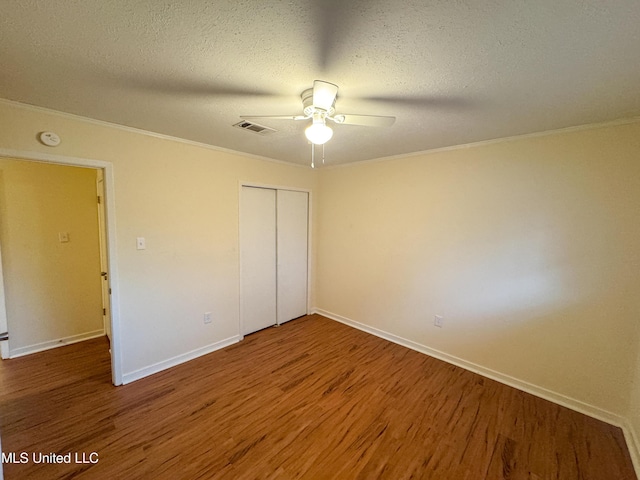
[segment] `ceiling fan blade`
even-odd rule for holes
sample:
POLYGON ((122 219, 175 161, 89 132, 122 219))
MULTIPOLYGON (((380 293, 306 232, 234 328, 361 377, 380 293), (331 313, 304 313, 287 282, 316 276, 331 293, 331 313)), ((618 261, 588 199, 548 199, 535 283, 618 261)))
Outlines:
POLYGON ((318 108, 328 111, 332 108, 336 98, 338 90, 338 86, 324 81, 316 80, 315 79, 313 87, 313 105, 318 108))
POLYGON ((371 9, 356 3, 342 0, 324 0, 309 3, 315 6, 311 16, 314 20, 312 24, 316 29, 313 43, 317 49, 317 61, 320 71, 328 71, 336 62, 341 54, 341 45, 349 44, 348 39, 353 33, 361 16, 371 9))
POLYGON ((281 95, 276 91, 271 91, 264 89, 249 87, 231 83, 217 82, 206 79, 192 78, 185 76, 164 77, 160 76, 140 76, 129 73, 119 72, 101 72, 102 81, 111 85, 122 86, 128 89, 172 96, 209 98, 214 97, 277 97, 281 95))
POLYGON ((383 127, 392 125, 395 121, 397 117, 389 116, 375 116, 367 115, 345 114, 334 115, 333 119, 336 123, 343 124, 366 126, 383 127))
POLYGON ((429 95, 409 96, 389 95, 387 96, 379 96, 361 97, 360 100, 364 100, 370 102, 375 102, 399 105, 402 106, 419 106, 433 109, 437 108, 446 109, 464 109, 473 107, 475 102, 468 98, 452 96, 443 96, 429 95))
POLYGON ((242 119, 273 119, 296 120, 304 120, 310 118, 303 115, 291 116, 293 115, 274 115, 260 116, 258 115, 250 116, 243 115, 239 117, 242 119))

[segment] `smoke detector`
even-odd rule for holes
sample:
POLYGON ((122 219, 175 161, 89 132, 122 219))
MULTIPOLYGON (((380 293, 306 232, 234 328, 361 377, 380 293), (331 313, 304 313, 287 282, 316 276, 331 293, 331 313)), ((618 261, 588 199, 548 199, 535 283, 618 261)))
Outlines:
POLYGON ((60 144, 61 140, 59 136, 53 132, 45 131, 47 132, 41 132, 38 137, 41 142, 42 143, 47 146, 54 147, 58 146, 60 144))

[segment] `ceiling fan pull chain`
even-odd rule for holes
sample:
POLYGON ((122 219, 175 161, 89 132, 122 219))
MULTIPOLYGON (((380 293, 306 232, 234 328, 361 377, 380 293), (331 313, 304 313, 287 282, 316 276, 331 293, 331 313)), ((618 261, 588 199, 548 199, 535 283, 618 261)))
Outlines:
POLYGON ((314 164, 314 160, 315 144, 311 143, 311 167, 312 169, 315 168, 314 164))
POLYGON ((325 161, 325 144, 322 144, 322 165, 324 165, 325 161))

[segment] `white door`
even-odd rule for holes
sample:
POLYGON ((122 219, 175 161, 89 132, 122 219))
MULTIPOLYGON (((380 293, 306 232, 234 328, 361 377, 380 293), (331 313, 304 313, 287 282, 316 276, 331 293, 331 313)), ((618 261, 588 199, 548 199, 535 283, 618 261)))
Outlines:
POLYGON ((276 324, 276 190, 243 186, 241 191, 240 220, 241 288, 241 298, 242 334, 248 334, 276 324))
POLYGON ((108 270, 107 247, 104 202, 104 186, 103 173, 102 169, 97 169, 98 217, 99 241, 102 293, 103 322, 105 333, 111 342, 111 327, 110 304, 109 281, 108 270))
MULTIPOLYGON (((0 253, 0 335, 8 332, 8 325, 6 311, 4 288, 2 269, 2 259, 0 253)), ((9 349, 8 340, 0 340, 0 358, 5 359, 9 358, 9 349)), ((4 336, 0 338, 5 338, 4 336)))
POLYGON ((279 324, 307 314, 308 244, 308 193, 304 192, 284 190, 277 190, 277 319, 279 324))

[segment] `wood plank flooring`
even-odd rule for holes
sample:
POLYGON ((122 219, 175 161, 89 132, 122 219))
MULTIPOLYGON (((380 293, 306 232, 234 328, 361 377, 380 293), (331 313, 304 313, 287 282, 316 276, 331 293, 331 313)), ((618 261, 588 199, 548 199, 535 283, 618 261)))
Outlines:
POLYGON ((464 370, 314 314, 246 337, 243 342, 117 389, 111 385, 106 340, 94 340, 0 363, 0 428, 4 452, 51 453, 98 454, 98 463, 72 464, 4 464, 6 479, 394 479, 418 478, 456 480, 501 479, 636 480, 623 435, 619 429, 464 370))

